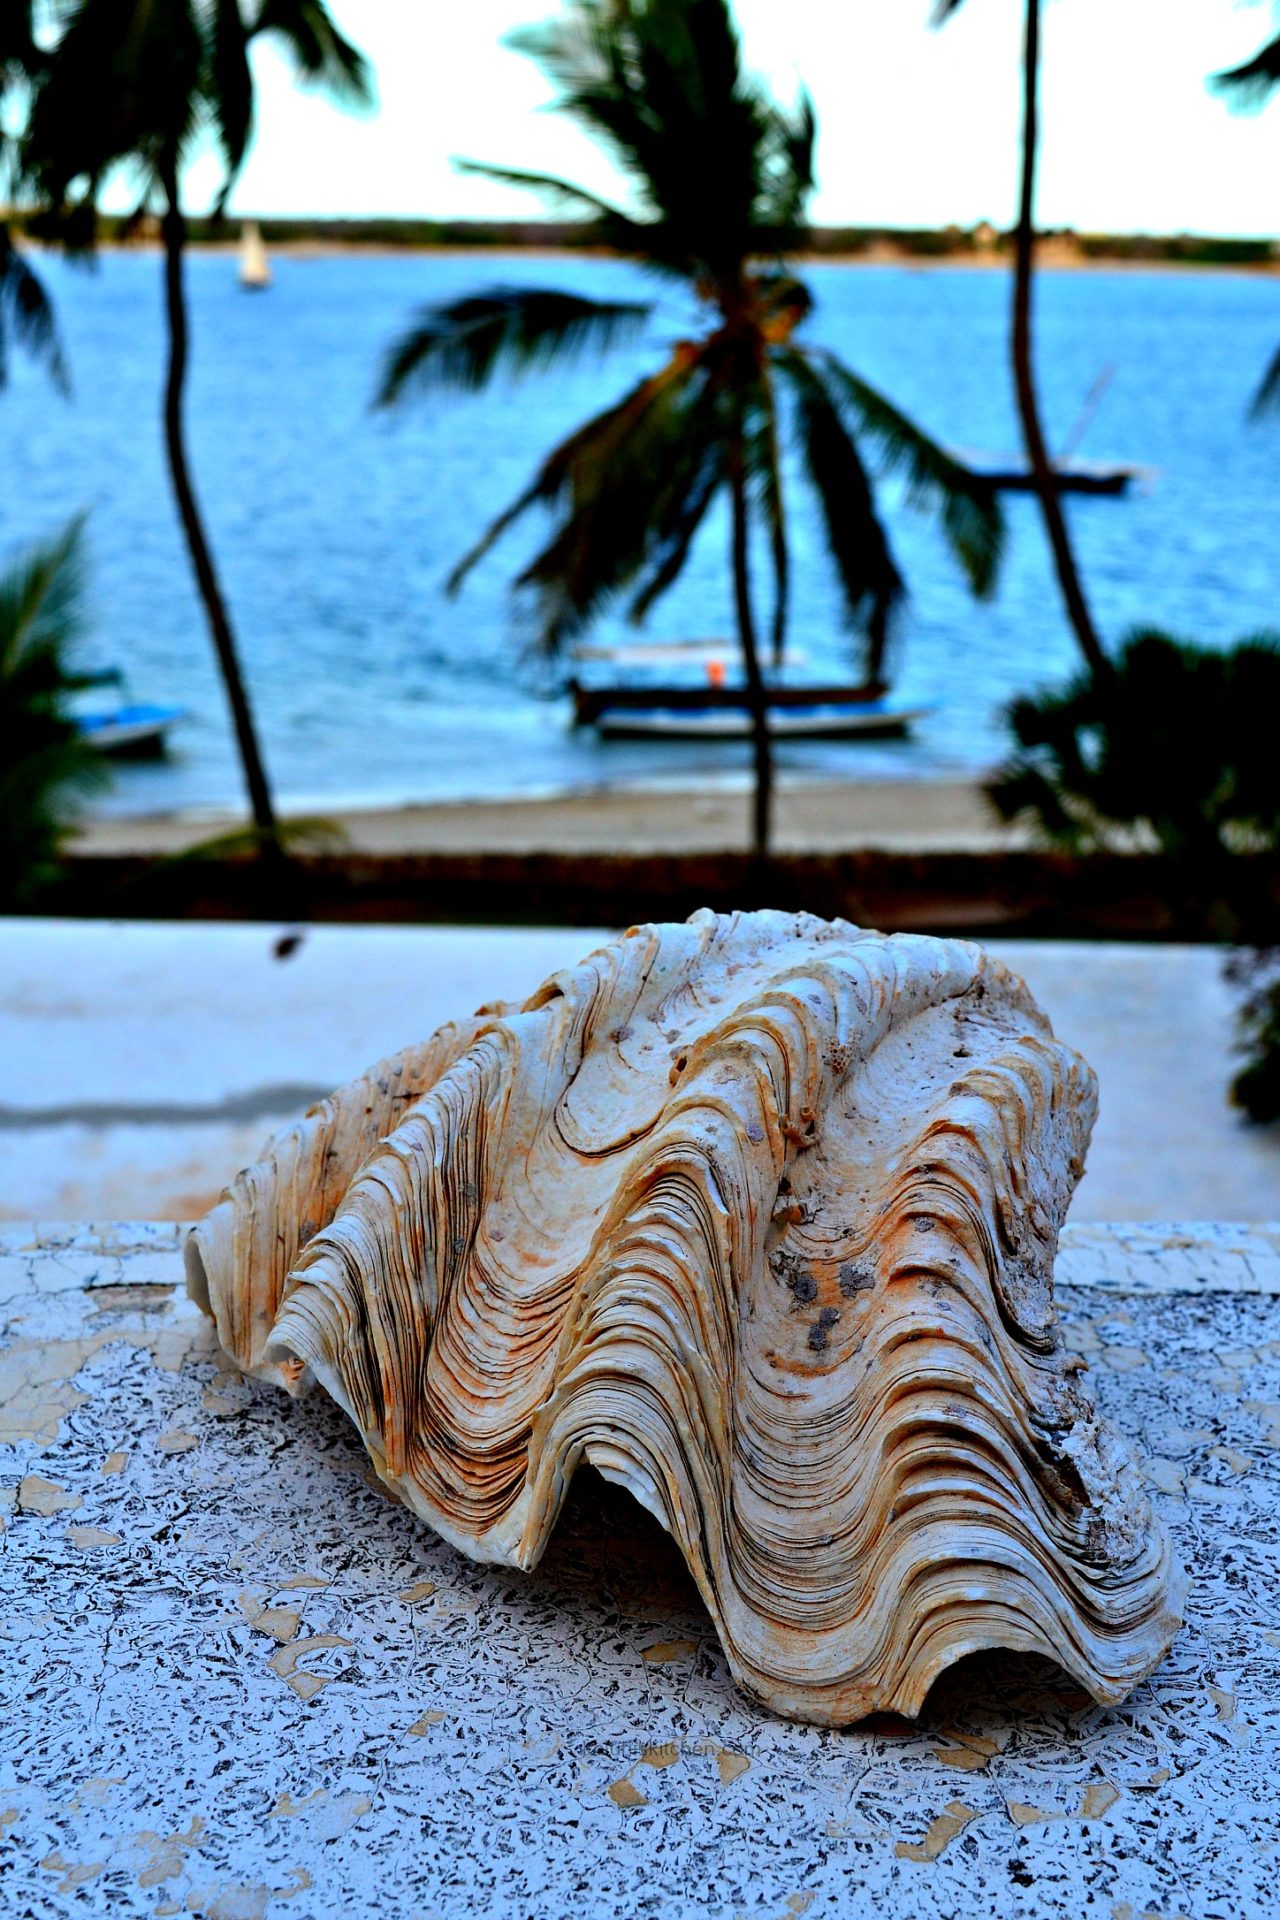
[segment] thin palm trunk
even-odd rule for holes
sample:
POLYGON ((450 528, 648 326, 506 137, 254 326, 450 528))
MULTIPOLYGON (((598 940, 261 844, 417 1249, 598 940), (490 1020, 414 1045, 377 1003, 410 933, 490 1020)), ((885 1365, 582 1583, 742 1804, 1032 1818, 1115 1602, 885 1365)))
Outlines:
POLYGON ((1024 108, 1021 191, 1016 233, 1012 349, 1018 406, 1027 454, 1067 613, 1084 657, 1096 675, 1107 672, 1108 663, 1091 616, 1070 541, 1059 492, 1055 486, 1040 421, 1032 364, 1032 303, 1034 234, 1033 215, 1038 133, 1038 83, 1040 0, 1027 0, 1024 48, 1024 108))
POLYGON ((185 224, 180 208, 175 165, 162 168, 162 185, 165 196, 163 234, 169 350, 164 410, 165 439, 174 493, 197 584, 215 646, 231 712, 254 819, 265 852, 278 854, 280 847, 276 817, 231 625, 197 504, 186 453, 183 406, 188 353, 188 337, 183 268, 185 224))
POLYGON ((760 665, 754 619, 751 604, 748 541, 748 505, 742 449, 739 441, 730 449, 729 466, 732 501, 732 566, 739 639, 744 665, 752 727, 755 780, 753 799, 752 834, 754 856, 762 863, 768 860, 773 782, 772 748, 768 719, 766 690, 760 665))

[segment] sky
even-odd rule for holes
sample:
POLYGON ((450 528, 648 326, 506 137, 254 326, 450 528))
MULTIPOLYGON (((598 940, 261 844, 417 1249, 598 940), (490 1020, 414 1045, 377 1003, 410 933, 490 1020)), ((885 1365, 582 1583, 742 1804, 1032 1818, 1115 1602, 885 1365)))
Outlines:
MULTIPOLYGON (((533 63, 500 44, 507 31, 555 12, 550 0, 332 0, 332 13, 375 68, 379 104, 372 113, 354 116, 296 88, 279 56, 264 44, 255 51, 260 113, 254 142, 231 204, 238 213, 536 219, 543 208, 527 193, 460 175, 451 164, 457 155, 567 176, 607 196, 620 196, 613 167, 582 131, 546 111, 553 90, 533 63)), ((1039 225, 1094 230, 1268 235, 1280 232, 1280 95, 1259 114, 1232 113, 1204 84, 1208 73, 1248 58, 1274 28, 1269 0, 1046 0, 1042 36, 1042 157, 1037 209, 1039 225)), ((818 187, 810 212, 818 224, 878 226, 1009 224, 1015 208, 1022 0, 970 0, 942 30, 931 30, 932 0, 736 0, 747 66, 787 102, 807 85, 816 106, 818 187)), ((219 176, 212 153, 191 165, 186 192, 193 213, 212 200, 219 176)))

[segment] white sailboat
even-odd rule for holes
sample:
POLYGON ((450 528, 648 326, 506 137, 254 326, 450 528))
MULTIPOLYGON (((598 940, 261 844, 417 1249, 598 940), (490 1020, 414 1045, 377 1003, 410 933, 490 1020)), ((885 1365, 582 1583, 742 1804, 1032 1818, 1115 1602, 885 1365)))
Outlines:
POLYGON ((239 282, 242 287, 251 290, 262 290, 270 287, 272 278, 267 253, 258 224, 254 221, 247 221, 242 224, 239 265, 239 282))

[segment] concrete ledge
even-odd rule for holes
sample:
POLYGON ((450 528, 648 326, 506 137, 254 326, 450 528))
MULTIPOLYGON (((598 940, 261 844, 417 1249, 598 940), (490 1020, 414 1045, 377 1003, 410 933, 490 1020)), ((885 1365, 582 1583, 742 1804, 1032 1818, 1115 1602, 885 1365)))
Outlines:
POLYGON ((702 905, 723 911, 752 906, 804 909, 893 931, 1023 934, 1038 937, 1194 939, 1220 937, 1224 923, 1263 941, 1280 920, 1280 879, 1274 862, 1260 857, 1238 860, 1231 910, 1188 889, 1186 873, 1174 863, 1152 855, 1103 855, 1078 860, 1035 851, 888 851, 872 850, 778 854, 764 875, 743 851, 691 851, 679 853, 487 851, 301 855, 293 864, 286 902, 276 876, 265 876, 248 860, 153 859, 129 855, 74 857, 46 911, 120 917, 281 919, 428 924, 465 921, 481 924, 629 924, 642 920, 683 918, 702 905))

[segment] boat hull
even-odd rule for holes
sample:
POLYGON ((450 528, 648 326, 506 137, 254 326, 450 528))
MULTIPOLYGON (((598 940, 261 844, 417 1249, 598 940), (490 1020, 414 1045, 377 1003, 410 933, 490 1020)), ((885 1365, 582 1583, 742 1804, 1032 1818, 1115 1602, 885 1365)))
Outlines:
MULTIPOLYGON (((1052 474, 1055 492, 1100 496, 1121 496, 1128 492, 1136 476, 1135 471, 1129 467, 1095 471, 1081 470, 1055 470, 1052 474)), ((986 472, 982 476, 1000 491, 1035 492, 1035 479, 1029 470, 1016 468, 986 472)))
MULTIPOLYGON (((743 708, 689 706, 680 708, 603 707, 593 721, 602 739, 646 738, 738 740, 752 736, 752 716, 743 708)), ((900 737, 929 710, 923 707, 911 708, 869 703, 859 707, 825 704, 769 708, 769 729, 774 738, 879 738, 900 737)))
POLYGON ((83 715, 77 719, 78 731, 85 742, 103 754, 121 757, 159 757, 166 751, 168 731, 184 716, 185 709, 138 705, 104 713, 83 715))

